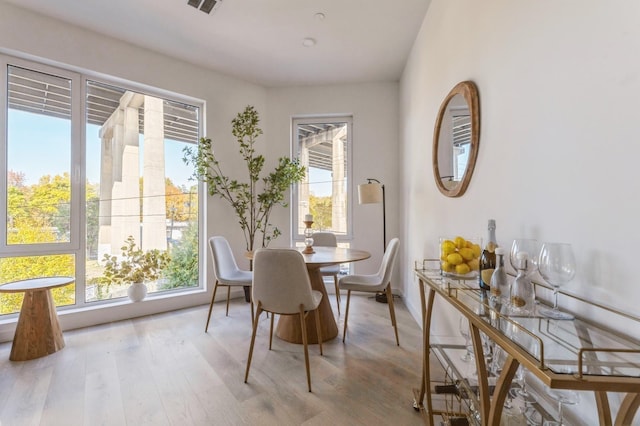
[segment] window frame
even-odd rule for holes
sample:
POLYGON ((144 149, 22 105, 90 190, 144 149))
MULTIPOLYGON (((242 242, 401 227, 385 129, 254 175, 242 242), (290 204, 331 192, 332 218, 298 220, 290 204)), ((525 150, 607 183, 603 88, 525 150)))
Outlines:
MULTIPOLYGON (((312 115, 300 115, 291 117, 291 148, 293 156, 299 159, 301 154, 299 149, 297 128, 299 124, 323 124, 339 122, 344 122, 347 126, 346 168, 345 179, 347 203, 346 224, 346 234, 336 233, 336 237, 339 243, 344 242, 349 242, 353 240, 353 186, 351 179, 353 175, 353 115, 351 114, 316 114, 312 115)), ((291 200, 291 240, 294 245, 304 242, 304 234, 300 232, 298 226, 300 218, 299 211, 299 182, 292 192, 291 200)))
MULTIPOLYGON (((94 72, 85 70, 74 70, 70 67, 51 65, 45 60, 32 60, 10 55, 0 52, 0 64, 2 68, 0 75, 0 86, 6 89, 0 91, 0 170, 0 187, 7 189, 8 105, 8 65, 71 79, 71 110, 70 173, 71 185, 70 227, 69 242, 53 243, 7 244, 7 196, 0 197, 0 211, 4 217, 5 224, 0 227, 0 257, 63 255, 73 255, 75 260, 75 304, 56 307, 60 311, 80 311, 129 303, 120 298, 94 301, 86 301, 86 249, 87 245, 86 218, 86 136, 87 81, 93 81, 114 86, 170 101, 198 107, 198 141, 205 129, 206 105, 204 100, 94 72)), ((165 299, 169 297, 205 291, 207 250, 205 242, 206 228, 206 192, 204 184, 197 182, 198 240, 198 286, 181 289, 169 290, 149 295, 147 299, 165 299)), ((18 313, 0 315, 0 320, 15 318, 18 313)))

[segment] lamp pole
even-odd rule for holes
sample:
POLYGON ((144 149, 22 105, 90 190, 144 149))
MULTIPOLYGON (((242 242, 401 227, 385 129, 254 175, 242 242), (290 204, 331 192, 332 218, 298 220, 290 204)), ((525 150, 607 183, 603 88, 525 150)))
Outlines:
POLYGON ((386 250, 386 205, 385 186, 378 180, 374 178, 366 178, 368 184, 375 182, 381 185, 382 193, 383 216, 383 254, 386 250))

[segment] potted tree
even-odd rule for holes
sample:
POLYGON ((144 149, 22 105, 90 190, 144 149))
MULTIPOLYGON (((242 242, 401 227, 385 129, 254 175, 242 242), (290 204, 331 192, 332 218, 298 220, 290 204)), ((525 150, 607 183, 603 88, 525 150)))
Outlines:
MULTIPOLYGON (((274 207, 288 205, 285 196, 286 191, 295 183, 300 182, 305 176, 305 167, 300 165, 298 160, 285 157, 279 158, 277 167, 266 176, 261 176, 265 161, 264 155, 256 155, 254 145, 258 137, 263 133, 259 126, 259 115, 253 106, 248 106, 232 120, 232 133, 239 145, 239 151, 247 167, 248 179, 244 182, 228 177, 223 171, 221 165, 212 148, 212 141, 208 138, 201 138, 195 149, 188 147, 184 149, 184 162, 194 166, 193 178, 206 183, 209 195, 219 197, 228 202, 234 211, 244 235, 247 253, 258 247, 267 247, 271 241, 280 235, 281 231, 269 221, 274 207)), ((249 289, 245 288, 245 298, 249 289)))
POLYGON ((137 247, 134 239, 131 235, 125 240, 125 245, 121 247, 121 257, 105 254, 104 259, 105 264, 104 269, 104 277, 109 282, 119 284, 130 284, 127 292, 130 299, 134 302, 138 302, 142 300, 146 297, 147 291, 146 282, 153 281, 158 279, 163 268, 166 267, 170 260, 168 253, 155 249, 144 252, 142 249, 137 247))

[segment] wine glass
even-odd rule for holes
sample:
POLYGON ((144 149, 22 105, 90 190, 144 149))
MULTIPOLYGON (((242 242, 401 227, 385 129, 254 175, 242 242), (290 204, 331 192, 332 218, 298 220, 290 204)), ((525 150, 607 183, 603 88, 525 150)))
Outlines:
POLYGON ((517 271, 518 269, 518 253, 525 252, 528 254, 528 259, 526 271, 526 275, 531 275, 537 268, 538 260, 536 256, 539 252, 539 245, 537 240, 533 239, 515 239, 512 244, 510 254, 510 262, 513 269, 517 271))
POLYGON ((459 325, 459 329, 460 333, 465 339, 465 346, 466 350, 464 355, 461 356, 461 359, 466 362, 470 361, 474 358, 473 353, 471 350, 471 343, 470 326, 467 317, 460 317, 459 325))
POLYGON ((519 384, 519 388, 511 388, 509 391, 509 396, 514 399, 517 399, 523 401, 525 406, 533 404, 537 401, 536 397, 527 389, 524 366, 520 365, 517 370, 515 376, 515 381, 519 384))
POLYGON ((546 282, 553 287, 554 297, 554 302, 553 309, 541 309, 539 313, 553 319, 574 319, 572 315, 558 311, 557 299, 559 287, 569 282, 574 278, 576 270, 576 264, 571 244, 564 243, 544 243, 540 252, 538 265, 540 274, 546 282))
POLYGON ((563 426, 563 405, 576 405, 579 401, 579 396, 577 392, 570 390, 557 389, 553 389, 547 388, 547 394, 552 398, 558 402, 558 421, 545 421, 542 426, 563 426))

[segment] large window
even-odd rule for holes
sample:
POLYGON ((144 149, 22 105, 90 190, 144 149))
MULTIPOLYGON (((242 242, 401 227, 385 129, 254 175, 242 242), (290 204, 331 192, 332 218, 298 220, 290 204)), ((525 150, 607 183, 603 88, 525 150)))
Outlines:
POLYGON ((351 141, 351 117, 317 117, 313 118, 297 118, 293 120, 294 152, 307 169, 306 179, 299 184, 294 207, 294 230, 292 234, 295 240, 302 241, 305 227, 303 221, 306 214, 312 214, 314 222, 312 229, 320 231, 329 231, 335 233, 339 241, 343 242, 351 238, 350 220, 351 196, 349 181, 351 141))
MULTIPOLYGON (((73 305, 80 307, 93 302, 126 297, 126 286, 110 283, 103 275, 105 255, 119 257, 128 237, 133 236, 137 246, 144 251, 156 249, 168 253, 171 259, 158 281, 147 284, 151 293, 199 286, 199 205, 198 188, 189 178, 191 172, 182 160, 182 150, 186 145, 197 143, 201 131, 200 118, 201 104, 177 96, 173 99, 86 77, 77 73, 0 55, 3 73, 0 112, 0 182, 7 195, 0 200, 0 212, 4 214, 6 226, 0 228, 0 283, 41 276, 67 275, 76 277, 76 283, 53 291, 56 306, 73 305)), ((0 315, 16 312, 20 309, 21 296, 0 294, 0 315)))

